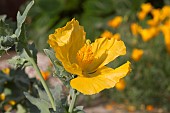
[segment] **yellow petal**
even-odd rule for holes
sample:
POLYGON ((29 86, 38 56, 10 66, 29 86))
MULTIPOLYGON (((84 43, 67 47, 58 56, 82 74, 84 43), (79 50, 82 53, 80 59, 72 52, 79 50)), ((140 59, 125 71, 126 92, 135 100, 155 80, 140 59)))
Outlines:
POLYGON ((131 57, 134 61, 139 61, 141 58, 144 52, 142 49, 138 49, 136 48, 134 49, 133 49, 131 57))
POLYGON ((142 11, 146 12, 144 13, 149 13, 152 9, 153 8, 151 4, 149 3, 143 3, 141 6, 142 11))
POLYGON ((96 71, 97 68, 102 67, 110 62, 119 56, 122 55, 126 54, 126 48, 123 41, 119 40, 117 40, 114 38, 109 39, 104 37, 102 38, 96 39, 94 43, 92 43, 92 47, 95 59, 94 60, 91 65, 89 65, 88 69, 91 73, 92 72, 96 71))
POLYGON ((120 40, 115 40, 114 44, 107 50, 107 56, 105 60, 100 66, 101 67, 107 64, 112 61, 116 58, 121 55, 125 55, 126 53, 126 48, 124 42, 120 40))
POLYGON ((159 32, 159 28, 157 27, 152 27, 145 29, 141 29, 139 32, 141 36, 143 41, 146 42, 150 40, 156 36, 159 32))
POLYGON ((126 83, 122 78, 115 86, 116 89, 120 91, 123 91, 124 90, 126 86, 126 83))
POLYGON ((81 26, 80 26, 78 21, 74 19, 71 20, 71 21, 67 23, 64 27, 56 29, 54 34, 49 35, 49 39, 48 42, 53 49, 54 49, 56 53, 56 56, 61 62, 62 60, 72 63, 76 62, 76 58, 75 57, 77 53, 78 50, 84 45, 85 41, 85 35, 84 28, 81 26))
POLYGON ((116 16, 116 17, 109 21, 108 22, 108 26, 115 28, 117 28, 122 22, 123 18, 120 16, 116 16))
POLYGON ((62 63, 66 71, 72 74, 74 74, 80 76, 84 76, 82 74, 82 70, 80 66, 75 63, 70 64, 69 62, 65 62, 63 61, 62 63))
POLYGON ((135 36, 137 36, 141 28, 137 23, 132 23, 130 27, 131 29, 132 34, 135 36))
POLYGON ((67 23, 64 27, 56 29, 54 34, 49 35, 49 39, 48 42, 50 45, 54 50, 56 54, 57 59, 59 59, 62 63, 65 69, 69 72, 73 74, 77 74, 80 73, 80 69, 78 65, 76 65, 77 60, 76 59, 76 55, 79 49, 84 45, 85 41, 85 35, 84 28, 81 26, 80 26, 78 21, 74 19, 71 20, 71 21, 67 23), (78 71, 78 72, 76 71, 77 69, 78 71))
POLYGON ((76 78, 71 80, 70 85, 71 83, 71 87, 75 89, 84 94, 89 95, 95 94, 98 93, 103 90, 106 89, 114 87, 116 83, 118 83, 120 79, 127 75, 130 71, 131 70, 130 67, 130 62, 128 62, 119 67, 114 70, 115 69, 109 68, 105 66, 99 69, 95 72, 91 74, 88 75, 90 77, 86 77, 88 76, 86 75, 81 77, 79 76, 76 78))
POLYGON ((142 11, 140 11, 140 13, 139 11, 137 15, 139 20, 144 20, 147 14, 146 12, 142 11))

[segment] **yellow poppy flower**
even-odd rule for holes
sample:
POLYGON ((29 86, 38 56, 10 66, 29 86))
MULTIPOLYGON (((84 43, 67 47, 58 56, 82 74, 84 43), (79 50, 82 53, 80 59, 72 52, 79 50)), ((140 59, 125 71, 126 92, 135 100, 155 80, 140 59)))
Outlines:
POLYGON ((115 88, 120 91, 124 90, 126 86, 126 84, 124 80, 122 79, 116 84, 115 88))
POLYGON ((145 29, 141 29, 139 32, 144 42, 146 42, 155 37, 159 32, 159 28, 155 27, 150 27, 152 28, 145 29))
POLYGON ((163 21, 165 18, 170 17, 170 6, 164 6, 161 11, 161 15, 160 19, 163 21))
POLYGON ((142 11, 141 11, 137 13, 137 16, 139 20, 144 20, 147 14, 146 12, 142 11))
POLYGON ((100 37, 113 38, 118 39, 116 40, 120 40, 120 34, 119 33, 113 34, 110 32, 106 30, 106 31, 103 32, 100 37))
POLYGON ((152 105, 147 105, 146 108, 147 111, 153 111, 154 110, 154 106, 152 105))
POLYGON ((126 53, 126 48, 123 41, 119 40, 119 41, 114 38, 108 39, 110 38, 102 38, 96 39, 94 43, 90 44, 91 43, 87 40, 86 42, 84 28, 80 26, 78 21, 74 19, 71 20, 71 21, 66 24, 67 25, 61 28, 57 29, 56 29, 54 34, 49 35, 49 39, 48 42, 53 49, 54 49, 56 53, 56 57, 61 61, 65 69, 72 74, 77 75, 76 78, 72 79, 70 82, 71 87, 75 89, 84 94, 91 95, 91 94, 95 94, 101 91, 102 90, 114 87, 117 82, 122 78, 128 74, 131 69, 130 68, 130 62, 128 62, 119 67, 115 69, 110 68, 105 66, 107 64, 112 61, 117 57, 121 55, 125 55, 126 53))
MULTIPOLYGON (((44 80, 46 81, 50 76, 50 72, 48 71, 42 71, 41 69, 41 73, 42 75, 44 80)), ((37 79, 40 80, 39 76, 36 76, 37 79)))
POLYGON ((159 24, 159 22, 158 18, 155 18, 147 20, 147 24, 150 26, 155 27, 159 24))
POLYGON ((141 6, 142 11, 146 13, 146 14, 150 12, 153 8, 151 4, 149 3, 143 3, 141 6))
POLYGON ((6 74, 7 75, 9 75, 10 71, 10 69, 9 68, 5 68, 1 70, 3 71, 2 72, 6 74))
POLYGON ((114 33, 116 34, 113 34, 112 38, 114 38, 118 40, 122 39, 121 38, 120 34, 118 33, 114 33))
POLYGON ((108 26, 115 28, 116 28, 122 23, 122 19, 123 20, 121 16, 116 16, 116 17, 112 19, 109 21, 108 22, 108 26))
POLYGON ((166 48, 169 54, 170 54, 170 26, 168 25, 163 25, 162 27, 161 25, 161 30, 164 36, 164 37, 166 48))
POLYGON ((6 95, 4 94, 6 93, 1 93, 0 95, 0 99, 1 101, 5 100, 6 95))
POLYGON ((10 100, 8 103, 13 106, 17 103, 13 100, 10 100))
POLYGON ((131 29, 132 34, 135 36, 137 36, 141 28, 137 23, 132 23, 130 27, 131 29))
POLYGON ((144 53, 142 49, 135 49, 137 48, 133 49, 131 57, 134 61, 139 61, 141 58, 143 54, 144 53))
POLYGON ((151 13, 153 17, 152 19, 147 21, 147 24, 151 26, 155 26, 159 24, 161 20, 162 19, 160 19, 162 15, 161 16, 161 12, 160 9, 153 9, 151 12, 151 13))

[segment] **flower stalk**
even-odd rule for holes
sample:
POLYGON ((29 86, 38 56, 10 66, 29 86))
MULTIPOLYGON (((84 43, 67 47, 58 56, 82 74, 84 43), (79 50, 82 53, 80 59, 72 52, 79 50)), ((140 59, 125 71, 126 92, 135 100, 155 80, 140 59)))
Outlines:
POLYGON ((33 67, 37 73, 44 88, 48 96, 52 106, 53 110, 56 111, 55 102, 54 104, 54 99, 45 81, 46 80, 44 80, 39 68, 33 58, 31 53, 28 48, 25 48, 26 54, 28 55, 28 59, 31 63, 33 67))

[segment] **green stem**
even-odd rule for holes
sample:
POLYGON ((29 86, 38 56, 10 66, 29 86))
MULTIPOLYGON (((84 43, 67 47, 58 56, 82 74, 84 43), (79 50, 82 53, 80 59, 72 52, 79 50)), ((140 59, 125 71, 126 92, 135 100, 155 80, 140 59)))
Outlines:
POLYGON ((33 58, 30 52, 26 47, 25 50, 28 56, 29 56, 29 60, 33 66, 37 73, 44 88, 48 96, 52 106, 53 110, 56 111, 55 102, 54 104, 54 99, 45 81, 46 80, 44 80, 39 68, 38 67, 33 58))
POLYGON ((73 109, 75 105, 77 95, 78 95, 76 90, 73 89, 73 93, 71 99, 71 103, 70 103, 68 112, 71 113, 73 112, 73 109))

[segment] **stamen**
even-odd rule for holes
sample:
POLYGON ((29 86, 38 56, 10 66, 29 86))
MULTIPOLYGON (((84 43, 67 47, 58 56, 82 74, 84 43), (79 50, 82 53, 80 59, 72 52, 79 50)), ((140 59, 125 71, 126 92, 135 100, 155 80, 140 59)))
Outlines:
POLYGON ((92 51, 92 46, 90 44, 86 43, 78 52, 76 57, 79 65, 84 71, 88 65, 91 64, 94 59, 94 55, 92 51))

